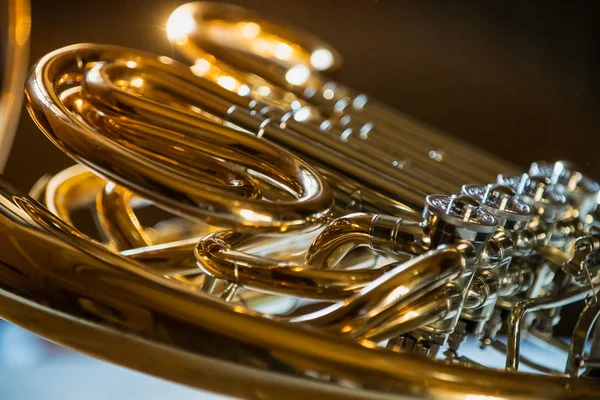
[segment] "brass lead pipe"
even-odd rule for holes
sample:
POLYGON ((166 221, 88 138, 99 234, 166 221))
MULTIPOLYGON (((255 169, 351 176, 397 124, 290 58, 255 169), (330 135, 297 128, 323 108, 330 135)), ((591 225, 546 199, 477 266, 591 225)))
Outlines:
MULTIPOLYGON (((314 326, 324 326, 355 338, 360 337, 372 337, 367 332, 377 327, 381 322, 397 312, 398 304, 403 305, 403 302, 409 302, 444 285, 461 274, 466 264, 466 260, 459 250, 449 247, 430 251, 403 264, 397 266, 388 273, 365 286, 357 295, 345 302, 339 302, 326 309, 317 312, 317 317, 311 314, 295 318, 294 322, 305 321, 314 326)), ((457 311, 462 301, 453 300, 457 311)), ((434 302, 438 307, 440 302, 434 302)), ((376 336, 381 335, 381 329, 376 336)), ((459 299, 462 300, 462 292, 459 299)))
POLYGON ((328 268, 335 268, 345 255, 357 247, 366 246, 372 250, 392 255, 402 253, 417 255, 421 254, 429 249, 429 239, 423 231, 422 223, 416 221, 376 214, 354 213, 336 219, 325 228, 313 242, 306 255, 306 264, 328 268))
POLYGON ((392 264, 386 267, 377 269, 335 270, 320 269, 305 265, 258 256, 234 250, 250 237, 241 233, 227 230, 216 232, 205 237, 200 241, 195 249, 195 254, 198 261, 198 266, 208 275, 242 286, 271 293, 291 295, 299 297, 323 300, 337 300, 349 297, 397 265, 392 264))

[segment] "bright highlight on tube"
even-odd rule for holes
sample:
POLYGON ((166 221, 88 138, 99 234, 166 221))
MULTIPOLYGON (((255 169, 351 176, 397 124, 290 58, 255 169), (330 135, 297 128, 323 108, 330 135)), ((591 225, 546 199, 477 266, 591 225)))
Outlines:
POLYGON ((251 89, 246 85, 244 84, 239 87, 237 92, 238 94, 239 95, 245 97, 250 95, 251 93, 251 89))
POLYGON ((179 40, 185 37, 189 34, 195 30, 196 24, 194 19, 190 11, 187 7, 180 7, 173 12, 169 18, 166 29, 167 31, 167 35, 170 40, 179 40))
POLYGON ((227 76, 222 76, 217 79, 218 84, 224 88, 230 91, 235 91, 238 85, 238 82, 233 77, 227 76))
POLYGON ((262 214, 250 209, 242 209, 241 211, 240 209, 240 214, 243 218, 247 220, 254 221, 270 222, 273 220, 270 216, 262 214))
POLYGON ((138 88, 142 87, 144 82, 142 78, 138 77, 130 81, 130 86, 138 88))
POLYGON ((309 107, 303 107, 301 108, 295 112, 293 116, 295 121, 302 122, 309 120, 311 116, 311 108, 309 107))
POLYGON ((289 70, 286 74, 286 79, 290 84, 297 85, 301 85, 305 83, 308 79, 310 75, 310 70, 306 66, 302 65, 296 65, 289 70))
POLYGON ((237 29, 241 36, 245 39, 251 40, 257 38, 261 31, 261 27, 257 24, 253 22, 239 22, 237 29))
POLYGON ((317 49, 312 53, 310 58, 310 62, 313 67, 318 70, 325 70, 329 68, 333 65, 333 55, 329 50, 325 49, 317 49))
POLYGON ((201 77, 205 75, 210 69, 212 65, 206 60, 201 58, 197 60, 196 61, 194 65, 190 67, 190 70, 196 75, 201 77))
POLYGON ((284 43, 280 43, 276 48, 275 51, 275 55, 278 59, 283 60, 284 60, 290 57, 292 53, 292 49, 289 45, 284 43))

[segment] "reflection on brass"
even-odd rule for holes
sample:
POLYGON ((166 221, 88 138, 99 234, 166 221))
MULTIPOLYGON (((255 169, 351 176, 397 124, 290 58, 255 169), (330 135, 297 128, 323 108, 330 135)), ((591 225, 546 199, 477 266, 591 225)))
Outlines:
POLYGON ((29 38, 31 25, 29 0, 4 0, 0 5, 0 55, 0 173, 4 169, 17 125, 19 117, 23 93, 22 88, 27 72, 29 47, 29 38), (7 26, 2 26, 5 22, 7 26))
MULTIPOLYGON (((183 4, 170 15, 165 31, 185 61, 111 45, 81 44, 57 49, 35 63, 24 88, 27 110, 41 131, 78 164, 52 176, 43 176, 27 195, 0 176, 0 316, 53 341, 99 358, 187 385, 240 398, 273 399, 289 398, 550 399, 593 399, 600 393, 600 328, 593 328, 599 313, 597 289, 600 285, 600 233, 596 208, 600 186, 568 162, 535 162, 528 172, 400 114, 326 77, 342 65, 341 57, 330 45, 299 29, 282 26, 244 8, 212 2, 183 4), (563 306, 582 300, 587 301, 568 346, 552 335, 563 306), (533 339, 568 354, 568 364, 546 366, 533 354, 521 354, 520 342, 533 339), (495 368, 462 345, 468 339, 507 358, 504 370, 495 368), (76 213, 89 209, 99 231, 95 240, 78 229, 76 213), (152 223, 140 210, 160 209, 162 220, 152 223), (519 371, 519 363, 536 370, 537 374, 519 371), (498 333, 504 328, 509 332, 506 345, 498 333)), ((23 32, 12 37, 17 46, 25 45, 23 32)), ((18 80, 20 71, 10 69, 10 79, 18 80)))

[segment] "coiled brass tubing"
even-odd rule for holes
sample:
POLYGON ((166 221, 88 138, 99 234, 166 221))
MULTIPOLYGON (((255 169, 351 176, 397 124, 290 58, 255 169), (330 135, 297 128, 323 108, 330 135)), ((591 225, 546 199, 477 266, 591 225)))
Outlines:
POLYGON ((86 81, 96 81, 102 59, 121 59, 138 64, 146 63, 164 65, 156 59, 120 48, 107 46, 101 49, 94 46, 81 45, 51 53, 37 64, 35 71, 41 82, 29 81, 28 93, 36 93, 36 101, 27 98, 34 119, 51 140, 71 156, 99 174, 124 186, 163 207, 179 215, 221 225, 267 227, 285 231, 296 228, 305 229, 319 224, 328 216, 333 204, 331 191, 312 167, 280 148, 246 133, 206 122, 174 108, 167 108, 146 99, 130 97, 135 103, 121 110, 122 114, 111 114, 111 107, 119 106, 119 96, 113 101, 101 101, 94 93, 86 94, 86 81), (286 197, 272 201, 266 201, 256 195, 259 180, 267 187, 272 186, 278 195, 285 193, 286 197), (154 110, 154 120, 145 110, 154 110))

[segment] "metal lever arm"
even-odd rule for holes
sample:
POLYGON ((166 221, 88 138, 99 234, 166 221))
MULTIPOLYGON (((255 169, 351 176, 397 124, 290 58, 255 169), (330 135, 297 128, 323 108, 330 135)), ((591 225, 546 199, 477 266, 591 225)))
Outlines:
POLYGON ((574 246, 574 252, 572 256, 568 261, 564 263, 562 269, 567 273, 578 279, 585 278, 587 277, 585 275, 590 268, 600 266, 600 261, 598 258, 598 253, 600 250, 600 229, 596 228, 593 228, 592 232, 588 235, 578 238, 574 246))

